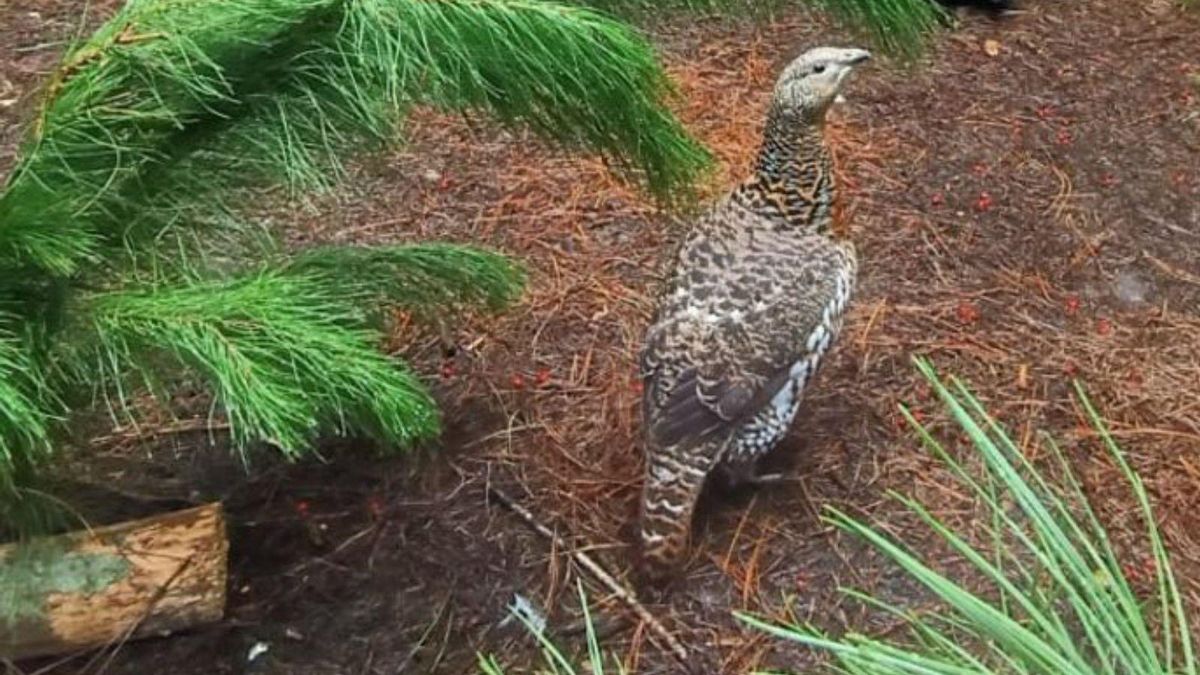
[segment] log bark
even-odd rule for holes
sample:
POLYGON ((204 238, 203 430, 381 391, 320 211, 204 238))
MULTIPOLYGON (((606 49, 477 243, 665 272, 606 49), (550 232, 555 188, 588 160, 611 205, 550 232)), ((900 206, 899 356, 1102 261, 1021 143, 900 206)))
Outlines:
POLYGON ((164 635, 191 626, 219 620, 223 616, 226 594, 228 543, 221 504, 215 503, 100 528, 0 546, 0 658, 17 659, 101 646, 150 635, 164 635))

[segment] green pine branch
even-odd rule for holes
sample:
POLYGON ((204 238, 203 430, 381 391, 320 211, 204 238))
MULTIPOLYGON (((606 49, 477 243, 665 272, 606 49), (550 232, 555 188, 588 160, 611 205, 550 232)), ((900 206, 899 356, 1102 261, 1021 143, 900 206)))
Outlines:
POLYGON ((812 0, 819 6, 852 28, 863 34, 883 50, 909 60, 919 55, 934 32, 949 21, 950 17, 935 0, 812 0))
POLYGON ((404 100, 405 94, 426 102, 453 107, 481 107, 505 123, 527 125, 547 138, 604 154, 620 170, 641 175, 655 194, 667 198, 689 185, 710 162, 708 153, 688 136, 677 120, 662 106, 674 92, 648 42, 626 26, 593 11, 537 0, 484 0, 437 2, 365 0, 354 3, 343 42, 347 52, 361 56, 356 66, 377 73, 391 100, 404 100))
POLYGON ((581 4, 612 14, 642 18, 653 18, 665 14, 701 13, 725 16, 751 16, 757 18, 769 16, 777 10, 802 2, 802 0, 579 0, 581 4))
POLYGON ((781 9, 806 5, 828 12, 850 29, 868 39, 881 51, 910 60, 920 54, 936 30, 950 22, 951 16, 934 0, 580 0, 585 4, 603 11, 645 19, 652 19, 665 13, 701 12, 733 16, 769 17, 781 9))
POLYGON ((648 43, 629 28, 589 10, 536 1, 494 0, 425 1, 411 0, 230 0, 216 4, 175 0, 133 0, 90 39, 70 52, 45 89, 43 109, 33 124, 31 138, 0 202, 0 268, 33 263, 58 276, 75 274, 107 242, 120 242, 135 232, 156 236, 162 228, 183 221, 190 227, 211 206, 224 207, 221 195, 251 179, 281 180, 296 190, 332 187, 343 174, 341 160, 353 151, 370 150, 390 140, 405 110, 416 102, 484 110, 505 124, 526 126, 555 141, 602 154, 619 170, 643 180, 660 197, 669 198, 685 188, 708 163, 708 156, 663 106, 673 92, 648 43))
POLYGON ((27 531, 45 505, 55 501, 31 483, 64 441, 67 419, 94 390, 118 413, 144 391, 169 397, 173 382, 195 376, 209 385, 239 451, 266 440, 292 458, 310 451, 321 433, 367 434, 391 449, 428 439, 438 431, 437 409, 425 387, 402 364, 378 352, 377 307, 391 304, 423 316, 476 307, 496 312, 516 299, 525 281, 520 266, 495 253, 444 244, 366 248, 327 247, 287 254, 239 207, 272 185, 284 185, 291 197, 333 188, 346 176, 345 159, 393 143, 407 111, 417 103, 485 113, 502 124, 529 128, 553 142, 602 155, 612 167, 667 201, 682 197, 710 159, 665 107, 674 93, 650 45, 631 28, 592 10, 530 0, 224 0, 131 0, 93 35, 71 49, 43 89, 42 101, 17 164, 0 194, 0 467, 0 532, 27 531))
POLYGON ((153 381, 164 368, 164 357, 202 376, 212 387, 216 403, 226 413, 236 448, 242 449, 262 439, 292 457, 308 452, 320 432, 366 432, 389 447, 406 445, 432 437, 439 430, 435 405, 423 385, 402 365, 378 352, 381 336, 366 328, 364 313, 342 299, 315 275, 259 272, 228 280, 120 290, 93 296, 81 313, 90 319, 69 342, 75 346, 66 359, 80 375, 101 375, 100 384, 120 393, 133 372, 153 381))
POLYGON ((52 390, 43 377, 43 370, 33 357, 33 350, 27 340, 9 331, 14 322, 13 317, 0 315, 0 493, 11 492, 15 489, 14 476, 27 472, 49 455, 52 446, 50 425, 60 413, 60 407, 52 390))
POLYGON ((19 322, 16 316, 0 313, 0 536, 15 527, 23 531, 45 531, 59 523, 56 500, 35 488, 37 472, 51 459, 55 446, 55 426, 62 420, 65 410, 47 377, 46 369, 36 356, 39 352, 30 336, 17 333, 19 322))
POLYGON ((292 459, 311 453, 319 436, 331 433, 371 437, 384 450, 405 448, 439 433, 438 409, 424 384, 400 362, 379 352, 382 335, 373 330, 372 308, 384 304, 443 313, 477 307, 498 311, 517 299, 524 284, 523 269, 499 254, 446 243, 368 248, 316 248, 259 265, 255 270, 223 278, 125 283, 119 290, 78 293, 45 361, 57 364, 53 369, 30 358, 42 348, 5 333, 0 339, 0 532, 39 532, 62 521, 59 502, 39 489, 36 474, 53 456, 54 445, 65 440, 55 428, 65 417, 51 380, 61 391, 94 390, 115 414, 134 416, 130 405, 136 391, 161 395, 167 405, 177 375, 197 375, 213 391, 214 405, 228 421, 233 447, 241 453, 264 440, 292 459))
POLYGON ((317 276, 326 288, 335 289, 340 297, 354 300, 363 306, 384 303, 410 310, 434 309, 442 313, 457 307, 478 306, 497 312, 514 302, 524 285, 525 275, 523 269, 504 256, 470 247, 446 244, 424 244, 420 245, 361 247, 320 247, 308 250, 290 260, 284 268, 290 272, 317 276))

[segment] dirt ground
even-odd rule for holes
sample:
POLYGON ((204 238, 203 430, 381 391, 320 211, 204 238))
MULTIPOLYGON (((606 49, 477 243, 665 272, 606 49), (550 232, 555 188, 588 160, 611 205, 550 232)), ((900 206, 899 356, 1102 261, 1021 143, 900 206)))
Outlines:
MULTIPOLYGON (((693 653, 701 672, 742 673, 759 666, 804 670, 813 655, 741 628, 730 610, 795 616, 832 630, 890 631, 894 625, 841 598, 836 587, 849 584, 924 603, 892 565, 817 520, 826 505, 865 517, 921 548, 928 535, 885 493, 892 488, 921 499, 948 523, 969 529, 978 513, 900 422, 897 405, 905 402, 936 427, 942 417, 909 362, 915 353, 968 380, 1031 456, 1042 454, 1039 429, 1062 441, 1132 567, 1145 555, 1133 501, 1073 403, 1071 380, 1081 379, 1145 480, 1192 609, 1200 611, 1200 147, 1200 22, 1165 3, 1026 0, 1024 13, 999 22, 969 17, 913 69, 881 59, 859 74, 830 123, 843 191, 841 220, 860 247, 862 286, 846 332, 814 387, 779 461, 799 479, 792 484, 706 502, 686 578, 647 605, 693 653)), ((471 320, 456 328, 454 350, 422 331, 399 326, 390 343, 437 385, 449 426, 439 447, 381 460, 348 443, 329 447, 325 463, 286 465, 264 455, 251 474, 185 423, 164 423, 152 439, 117 430, 98 443, 86 464, 123 493, 186 500, 223 498, 231 516, 232 577, 227 618, 218 625, 59 661, 8 666, 14 673, 469 673, 480 650, 529 673, 530 640, 505 610, 517 593, 549 613, 551 627, 568 627, 580 617, 574 583, 582 577, 611 649, 636 673, 681 672, 647 631, 563 552, 488 497, 488 486, 500 486, 577 548, 585 548, 619 578, 627 575, 641 468, 634 359, 663 256, 682 225, 607 174, 599 161, 548 149, 520 132, 497 132, 485 123, 420 111, 412 120, 405 149, 361 165, 344 193, 283 217, 293 242, 471 241, 507 251, 527 262, 533 283, 524 303, 500 319, 471 320), (246 653, 259 641, 270 649, 249 665, 246 653)), ((771 84, 780 66, 804 47, 852 40, 820 18, 799 12, 760 23, 711 18, 668 21, 650 28, 681 86, 680 114, 721 160, 711 196, 742 175, 753 152, 771 84)), ((77 4, 21 1, 7 6, 0 34, 0 166, 10 165, 18 114, 77 18, 77 4)))

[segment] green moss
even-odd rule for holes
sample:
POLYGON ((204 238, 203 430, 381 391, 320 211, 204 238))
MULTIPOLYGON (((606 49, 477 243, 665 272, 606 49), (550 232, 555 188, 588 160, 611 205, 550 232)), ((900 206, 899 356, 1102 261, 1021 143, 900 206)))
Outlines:
POLYGON ((121 557, 105 553, 86 553, 69 551, 60 542, 34 542, 20 545, 0 562, 0 616, 9 623, 29 621, 41 622, 45 620, 47 595, 54 593, 96 593, 125 578, 129 572, 129 563, 121 557))

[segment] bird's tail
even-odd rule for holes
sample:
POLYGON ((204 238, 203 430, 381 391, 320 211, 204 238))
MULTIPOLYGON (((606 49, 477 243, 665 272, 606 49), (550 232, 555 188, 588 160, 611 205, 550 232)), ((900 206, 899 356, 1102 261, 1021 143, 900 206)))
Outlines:
POLYGON ((707 475, 713 464, 712 460, 701 453, 671 453, 668 448, 648 453, 640 516, 640 534, 643 571, 651 578, 662 579, 679 568, 686 559, 692 524, 692 517, 707 475))

